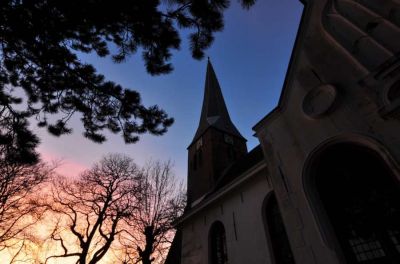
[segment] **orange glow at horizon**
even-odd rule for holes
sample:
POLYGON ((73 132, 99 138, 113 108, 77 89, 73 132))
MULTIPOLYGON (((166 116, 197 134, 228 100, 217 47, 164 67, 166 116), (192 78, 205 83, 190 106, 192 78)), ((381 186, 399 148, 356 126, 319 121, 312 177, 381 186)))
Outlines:
MULTIPOLYGON (((16 253, 21 247, 22 243, 24 243, 24 249, 12 263, 29 263, 33 264, 40 263, 45 263, 47 257, 63 253, 60 243, 49 239, 49 237, 56 222, 56 214, 52 213, 48 213, 40 222, 29 228, 25 232, 29 238, 23 241, 15 242, 17 241, 9 241, 8 247, 0 252, 0 264, 6 264, 10 263, 16 253)), ((118 245, 112 245, 106 254, 98 263, 101 264, 105 264, 122 263, 118 256, 123 252, 119 249, 118 245)), ((62 235, 69 252, 80 252, 79 248, 77 238, 66 230, 62 235)), ((52 258, 47 261, 46 264, 75 264, 78 258, 76 257, 62 257, 60 258, 52 258)), ((98 247, 96 247, 91 249, 92 253, 98 247)))
MULTIPOLYGON (((37 264, 76 264, 78 257, 68 257, 52 258, 45 262, 47 257, 54 255, 64 254, 60 243, 51 239, 50 236, 56 225, 60 223, 62 237, 69 252, 80 252, 79 243, 77 237, 70 233, 68 219, 65 215, 61 215, 47 211, 39 221, 26 229, 23 233, 26 239, 22 240, 8 241, 5 249, 0 251, 0 264, 18 263, 37 264), (23 243, 23 249, 14 262, 10 262, 21 247, 23 243)), ((122 263, 125 250, 119 239, 115 239, 110 248, 102 259, 97 263, 102 264, 107 264, 122 263)), ((168 244, 161 244, 163 250, 154 252, 155 264, 163 263, 169 248, 168 244)), ((38 189, 29 199, 44 199, 50 191, 46 185, 38 189)), ((84 228, 85 219, 79 219, 78 227, 82 225, 83 229, 77 228, 80 233, 84 233, 85 227, 84 228)), ((102 244, 93 243, 94 245, 91 249, 92 255, 102 244)), ((23 225, 32 221, 29 215, 20 223, 23 225)), ((129 251, 131 255, 135 249, 135 245, 129 251)), ((168 234, 172 240, 174 232, 168 234)), ((128 238, 121 241, 124 241, 133 241, 128 238)), ((138 261, 138 264, 143 263, 138 261)))

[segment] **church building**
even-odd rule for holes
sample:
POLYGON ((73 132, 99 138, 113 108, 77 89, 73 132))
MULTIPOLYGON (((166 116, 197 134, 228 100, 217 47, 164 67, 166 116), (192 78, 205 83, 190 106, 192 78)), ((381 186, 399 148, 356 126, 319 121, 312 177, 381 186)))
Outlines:
POLYGON ((199 125, 188 148, 188 203, 186 211, 177 224, 177 232, 166 260, 167 264, 349 264, 357 263, 374 264, 400 264, 400 1, 394 0, 303 0, 303 15, 280 99, 277 106, 252 128, 261 145, 247 151, 246 140, 232 122, 216 74, 210 61, 207 65, 204 96, 199 125))

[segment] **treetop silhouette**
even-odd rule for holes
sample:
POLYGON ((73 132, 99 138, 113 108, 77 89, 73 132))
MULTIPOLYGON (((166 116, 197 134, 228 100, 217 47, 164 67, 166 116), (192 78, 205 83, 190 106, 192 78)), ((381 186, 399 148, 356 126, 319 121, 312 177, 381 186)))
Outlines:
MULTIPOLYGON (((135 143, 141 134, 148 133, 162 136, 173 123, 173 119, 157 106, 144 106, 138 92, 109 81, 91 65, 80 61, 76 53, 96 53, 99 57, 111 56, 114 62, 122 62, 140 50, 147 72, 153 75, 169 73, 173 68, 170 62, 172 50, 180 49, 181 37, 178 29, 189 29, 193 31, 189 37, 191 53, 194 58, 201 59, 214 38, 214 33, 223 29, 223 13, 229 5, 230 0, 177 0, 115 1, 105 0, 39 1, 6 0, 0 2, 0 145, 5 159, 25 163, 35 163, 38 158, 35 148, 39 142, 37 136, 29 129, 28 118, 36 117, 38 126, 47 128, 50 133, 56 136, 71 133, 72 129, 68 125, 69 119, 76 113, 80 113, 85 137, 100 143, 106 140, 103 130, 122 134, 126 143, 135 143), (15 92, 21 88, 24 92, 27 101, 23 103, 21 93, 15 92), (110 44, 117 48, 116 54, 110 54, 110 44), (49 121, 52 115, 56 116, 56 121, 49 121)), ((254 4, 255 0, 241 0, 243 7, 247 8, 254 4)))

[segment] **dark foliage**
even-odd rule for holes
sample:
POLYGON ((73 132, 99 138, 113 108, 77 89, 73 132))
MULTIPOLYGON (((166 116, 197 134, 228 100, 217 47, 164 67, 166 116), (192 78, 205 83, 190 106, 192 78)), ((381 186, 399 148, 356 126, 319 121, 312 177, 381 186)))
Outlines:
MULTIPOLYGON (((36 147, 39 142, 38 138, 29 130, 27 119, 34 116, 39 127, 46 127, 51 134, 58 136, 72 132, 67 123, 73 114, 80 113, 85 132, 84 136, 96 142, 106 141, 103 130, 122 134, 126 143, 136 143, 139 134, 147 133, 163 135, 174 120, 156 106, 145 107, 141 102, 139 93, 106 80, 93 66, 81 62, 77 56, 77 52, 89 53, 93 52, 102 57, 110 54, 109 44, 115 45, 118 51, 111 56, 115 62, 122 62, 140 49, 147 71, 153 75, 168 73, 173 69, 169 62, 172 49, 179 49, 181 41, 178 28, 186 28, 194 31, 190 36, 191 49, 193 57, 199 59, 204 56, 204 50, 209 47, 213 40, 213 34, 223 29, 223 12, 229 6, 230 0, 155 0, 137 1, 84 0, 58 1, 30 0, 2 0, 0 6, 0 146, 4 146, 5 154, 11 160, 31 163, 37 161, 36 147), (27 99, 26 104, 22 104, 21 93, 13 90, 23 88, 27 99), (49 121, 49 115, 55 115, 58 119, 53 122, 49 121)), ((256 0, 240 0, 244 8, 250 7, 256 0)))

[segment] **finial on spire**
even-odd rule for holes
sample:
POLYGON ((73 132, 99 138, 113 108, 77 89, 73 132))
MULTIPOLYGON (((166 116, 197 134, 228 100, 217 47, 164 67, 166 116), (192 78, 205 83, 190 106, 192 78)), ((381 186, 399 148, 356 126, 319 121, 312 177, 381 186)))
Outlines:
POLYGON ((210 56, 207 56, 208 62, 210 62, 210 56))

